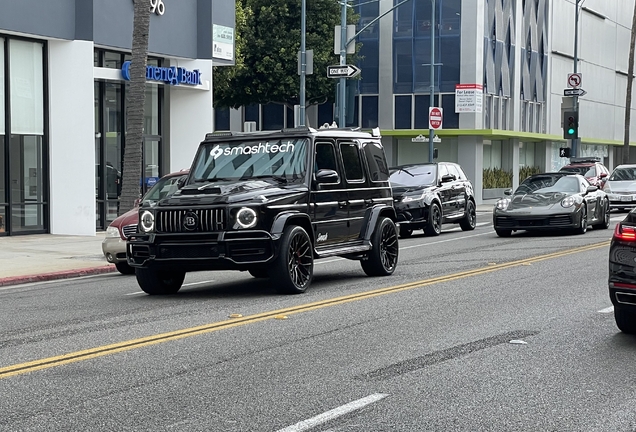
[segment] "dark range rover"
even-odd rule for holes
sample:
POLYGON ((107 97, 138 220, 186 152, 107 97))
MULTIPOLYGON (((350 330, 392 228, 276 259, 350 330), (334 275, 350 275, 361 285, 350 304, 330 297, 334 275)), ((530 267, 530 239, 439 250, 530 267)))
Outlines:
POLYGON ((314 259, 337 256, 360 261, 364 272, 371 276, 391 275, 398 262, 398 239, 388 169, 379 133, 372 134, 350 130, 297 128, 271 132, 238 133, 234 132, 208 134, 200 145, 189 174, 180 190, 154 207, 142 206, 139 210, 139 233, 129 239, 127 246, 127 262, 135 268, 138 284, 147 294, 174 294, 182 287, 186 272, 202 270, 246 270, 256 278, 270 277, 274 287, 281 293, 303 293, 312 281, 314 259))

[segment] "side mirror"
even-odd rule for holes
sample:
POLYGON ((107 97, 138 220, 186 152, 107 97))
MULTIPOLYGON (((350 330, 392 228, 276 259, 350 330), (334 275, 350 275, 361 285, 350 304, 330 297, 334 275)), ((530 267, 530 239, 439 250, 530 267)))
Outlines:
POLYGON ((609 175, 605 172, 603 172, 600 174, 600 178, 602 178, 602 179, 607 177, 609 175))
POLYGON ((589 193, 594 192, 598 190, 598 187, 593 185, 591 185, 587 187, 586 193, 589 193))
POLYGON ((455 180, 455 176, 451 174, 445 174, 447 175, 443 175, 441 179, 441 182, 444 183, 448 182, 453 181, 455 180))
POLYGON ((504 195, 512 195, 513 191, 510 187, 509 189, 504 190, 504 195))
POLYGON ((338 174, 335 170, 327 169, 320 169, 315 173, 317 183, 320 184, 338 183, 340 179, 338 174))
POLYGON ((139 206, 141 202, 141 198, 136 198, 138 199, 135 199, 134 203, 134 207, 138 207, 139 206))
POLYGON ((183 176, 179 178, 177 182, 177 188, 180 189, 185 185, 187 178, 187 176, 183 176))

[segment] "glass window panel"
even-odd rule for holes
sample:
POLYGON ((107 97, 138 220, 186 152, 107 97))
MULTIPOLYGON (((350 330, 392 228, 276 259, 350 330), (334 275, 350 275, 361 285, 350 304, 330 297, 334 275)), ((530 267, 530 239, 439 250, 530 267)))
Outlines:
POLYGON ((361 128, 373 128, 378 127, 378 96, 362 96, 362 121, 361 128))
POLYGON ((252 121, 256 122, 256 130, 260 130, 259 105, 250 105, 245 107, 245 121, 252 121))
POLYGON ((342 158, 345 170, 345 176, 348 181, 355 181, 363 179, 363 171, 361 162, 360 155, 357 145, 353 144, 341 144, 340 148, 341 150, 342 158))
MULTIPOLYGON (((415 46, 413 65, 414 71, 414 92, 426 92, 430 91, 430 66, 431 60, 430 56, 431 52, 430 47, 430 38, 423 40, 418 40, 415 46)), ((440 68, 439 66, 435 66, 435 90, 437 91, 438 87, 440 68)), ((439 63, 439 52, 436 47, 436 57, 433 63, 439 63)))
POLYGON ((442 92, 454 92, 456 84, 460 83, 460 43, 461 41, 459 36, 453 36, 451 37, 444 37, 438 38, 439 43, 436 47, 437 55, 436 54, 437 62, 442 63, 442 66, 437 67, 435 71, 436 77, 436 84, 442 92))
POLYGON ((43 205, 37 204, 31 205, 12 205, 12 232, 16 232, 38 230, 44 230, 43 217, 43 205))
POLYGON ((146 139, 144 142, 144 152, 143 156, 144 162, 144 181, 142 190, 142 194, 159 181, 160 177, 159 164, 159 141, 155 139, 155 140, 146 139))
POLYGON ((16 134, 43 135, 44 124, 43 65, 43 44, 11 39, 9 49, 10 61, 11 133, 16 134))
POLYGON ((121 118, 121 86, 117 84, 105 83, 105 134, 106 156, 106 186, 107 198, 112 199, 117 199, 121 190, 122 147, 121 118))
MULTIPOLYGON (((430 1, 414 1, 415 15, 415 32, 416 36, 429 35, 431 30, 432 20, 431 9, 432 9, 430 1)), ((436 16, 436 20, 439 19, 439 2, 435 2, 436 16)))
POLYGON ((346 122, 346 127, 354 127, 359 126, 359 97, 356 95, 357 91, 357 87, 356 83, 351 80, 347 80, 346 91, 346 104, 345 108, 346 122))
POLYGON ((121 69, 122 65, 122 57, 121 53, 116 52, 106 51, 104 54, 104 62, 103 67, 114 69, 121 69))
POLYGON ((6 163, 5 158, 5 136, 0 133, 0 203, 7 203, 6 192, 6 187, 5 183, 6 179, 5 170, 6 163))
POLYGON ((279 130, 284 128, 284 105, 278 104, 270 103, 272 104, 263 105, 263 130, 279 130))
POLYGON ((389 179, 389 171, 386 162, 382 146, 376 143, 365 143, 363 148, 368 164, 370 175, 372 181, 385 181, 389 179))
POLYGON ((429 103, 430 95, 415 95, 415 129, 429 129, 428 119, 429 103))
POLYGON ((394 43, 394 93, 413 93, 413 42, 412 38, 407 40, 396 40, 394 43))
POLYGON ((371 40, 369 41, 365 41, 360 51, 360 56, 364 58, 359 63, 359 65, 362 70, 360 84, 360 93, 365 94, 377 94, 379 90, 379 42, 376 40, 371 40))
POLYGON ((43 166, 42 161, 42 138, 39 136, 28 136, 12 135, 10 143, 10 159, 11 203, 44 202, 44 196, 43 179, 42 170, 43 166))
MULTIPOLYGON (((394 33, 395 37, 408 37, 412 36, 413 32, 414 5, 410 3, 425 3, 423 2, 410 2, 395 9, 394 14, 395 18, 394 33)), ((397 5, 401 0, 394 0, 394 5, 397 5)))
POLYGON ((461 0, 444 0, 441 4, 441 24, 439 28, 441 35, 459 35, 460 31, 461 17, 461 0))
POLYGON ((333 145, 329 143, 318 143, 316 146, 316 152, 315 165, 314 169, 317 173, 317 171, 323 169, 330 169, 336 171, 338 170, 335 154, 335 150, 333 145))
POLYGON ((149 135, 159 135, 159 87, 155 84, 147 84, 145 92, 144 127, 144 134, 149 135))
POLYGON ((331 125, 334 120, 334 104, 331 102, 327 102, 318 106, 318 125, 319 127, 327 123, 331 125))
POLYGON ((443 94, 442 97, 443 119, 443 123, 442 127, 445 129, 459 129, 459 113, 455 113, 455 94, 443 94))
POLYGON ((294 113, 293 109, 287 106, 286 106, 285 110, 286 114, 286 127, 289 128, 293 128, 294 126, 294 113))
POLYGON ((399 96, 395 96, 395 110, 394 108, 395 115, 394 124, 395 129, 411 129, 412 127, 411 121, 412 115, 412 95, 401 95, 399 96))
MULTIPOLYGON (((4 39, 0 37, 0 136, 5 134, 5 92, 4 85, 5 87, 4 64, 4 39)), ((0 197, 0 201, 2 201, 2 197, 0 197)))
POLYGON ((228 107, 223 108, 214 108, 215 121, 214 122, 215 130, 220 131, 230 131, 230 111, 228 107))

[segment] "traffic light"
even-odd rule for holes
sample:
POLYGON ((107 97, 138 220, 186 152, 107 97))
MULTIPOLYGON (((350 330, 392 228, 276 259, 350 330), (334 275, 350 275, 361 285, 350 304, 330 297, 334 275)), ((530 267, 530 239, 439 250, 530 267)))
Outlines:
POLYGON ((563 119, 563 139, 575 139, 579 138, 578 128, 579 126, 579 119, 578 112, 574 111, 565 111, 563 119))

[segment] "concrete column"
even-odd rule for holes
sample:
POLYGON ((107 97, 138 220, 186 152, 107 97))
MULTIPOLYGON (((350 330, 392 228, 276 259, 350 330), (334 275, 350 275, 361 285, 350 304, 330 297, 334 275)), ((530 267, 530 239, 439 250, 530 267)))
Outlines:
POLYGON ((519 184, 519 155, 520 143, 518 139, 510 139, 512 154, 512 174, 513 172, 512 181, 512 187, 515 191, 519 184))
POLYGON ((475 198, 477 206, 482 203, 483 187, 483 138, 480 136, 460 136, 458 139, 458 162, 465 172, 469 179, 472 183, 475 190, 475 198))
MULTIPOLYGON (((460 73, 460 83, 467 84, 482 84, 484 73, 483 67, 484 63, 484 30, 486 5, 485 0, 472 0, 468 1, 463 1, 461 5, 461 36, 460 73)), ((483 113, 465 113, 459 114, 459 129, 483 129, 483 113)))
POLYGON ((521 108, 521 88, 522 72, 521 74, 522 47, 525 42, 522 37, 523 15, 523 9, 522 0, 512 0, 515 4, 513 8, 516 11, 514 27, 515 32, 514 61, 514 69, 512 87, 512 96, 510 110, 511 108, 512 130, 519 131, 521 130, 521 122, 520 118, 521 108))
POLYGON ((230 109, 230 130, 233 131, 242 131, 243 125, 243 108, 238 108, 240 109, 230 109))
MULTIPOLYGON (((392 62, 393 40, 394 12, 391 12, 379 20, 379 48, 382 58, 379 62, 379 95, 378 118, 378 125, 381 130, 388 129, 394 129, 393 76, 393 60, 392 62)), ((393 0, 379 0, 379 14, 381 15, 393 7, 393 0)), ((402 7, 411 7, 410 2, 402 7)))

